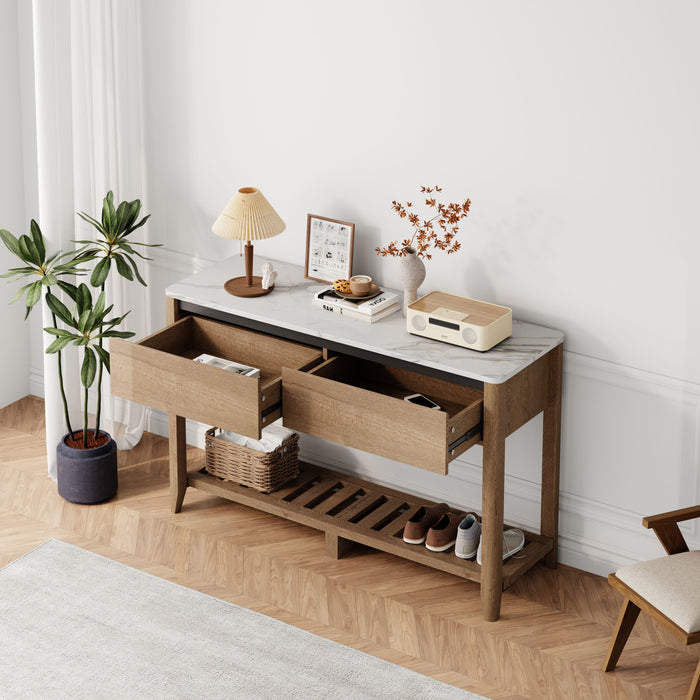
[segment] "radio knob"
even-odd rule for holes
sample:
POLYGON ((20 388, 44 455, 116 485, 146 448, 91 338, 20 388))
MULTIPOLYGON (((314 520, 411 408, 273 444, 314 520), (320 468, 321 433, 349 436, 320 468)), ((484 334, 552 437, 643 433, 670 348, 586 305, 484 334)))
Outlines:
POLYGON ((414 314, 412 318, 412 324, 413 328, 419 331, 423 331, 426 327, 427 323, 425 317, 418 314, 414 314))
POLYGON ((463 339, 467 344, 471 344, 475 343, 477 339, 477 335, 475 331, 471 328, 463 328, 462 335, 463 339))

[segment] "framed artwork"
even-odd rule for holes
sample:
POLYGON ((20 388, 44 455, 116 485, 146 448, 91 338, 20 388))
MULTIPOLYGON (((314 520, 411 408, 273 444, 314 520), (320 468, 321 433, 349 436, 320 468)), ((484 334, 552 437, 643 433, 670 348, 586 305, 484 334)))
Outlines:
POLYGON ((331 283, 338 279, 349 279, 352 273, 353 244, 354 240, 354 224, 316 215, 308 214, 307 219, 307 228, 305 278, 331 283))

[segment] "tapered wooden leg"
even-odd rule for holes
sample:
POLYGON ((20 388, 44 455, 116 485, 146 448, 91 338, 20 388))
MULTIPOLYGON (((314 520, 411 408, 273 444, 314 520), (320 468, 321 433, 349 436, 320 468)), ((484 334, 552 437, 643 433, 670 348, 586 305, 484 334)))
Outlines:
POLYGON ((700 661, 696 667, 696 668, 688 695, 686 700, 700 700, 700 661))
POLYGON ((602 669, 607 672, 614 669, 619 659, 621 653, 627 641, 639 614, 640 608, 627 598, 623 603, 619 614, 617 623, 611 639, 607 655, 602 669))
POLYGON ((481 595, 484 618, 488 621, 494 621, 499 619, 503 582, 503 538, 504 516, 504 483, 506 420, 506 384, 485 384, 484 389, 482 510, 481 565, 481 595))
POLYGON ((185 418, 174 414, 169 414, 169 471, 171 512, 178 513, 181 509, 187 485, 186 440, 186 430, 185 418))
POLYGON ((327 532, 325 534, 325 543, 326 553, 330 558, 337 559, 341 558, 350 551, 354 543, 351 541, 334 534, 327 532))
POLYGON ((553 569, 556 565, 557 558, 559 502, 560 460, 562 368, 563 345, 561 344, 548 353, 549 359, 543 421, 542 477, 541 486, 541 534, 552 539, 553 548, 544 559, 545 564, 553 569))

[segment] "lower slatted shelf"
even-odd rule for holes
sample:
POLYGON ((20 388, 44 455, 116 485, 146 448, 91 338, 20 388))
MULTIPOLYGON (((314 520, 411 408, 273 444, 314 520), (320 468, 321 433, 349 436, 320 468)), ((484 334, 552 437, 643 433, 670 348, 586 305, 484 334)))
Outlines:
MULTIPOLYGON (((424 547, 406 544, 401 537, 405 523, 421 505, 433 505, 428 501, 343 474, 302 462, 300 474, 282 488, 269 494, 263 494, 241 485, 215 477, 202 470, 188 472, 188 485, 216 495, 325 532, 330 536, 362 544, 473 581, 480 582, 480 566, 473 560, 463 560, 456 557, 453 550, 442 553, 432 552, 424 547)), ((504 561, 503 584, 504 589, 553 549, 551 539, 525 531, 525 546, 516 556, 504 561)))

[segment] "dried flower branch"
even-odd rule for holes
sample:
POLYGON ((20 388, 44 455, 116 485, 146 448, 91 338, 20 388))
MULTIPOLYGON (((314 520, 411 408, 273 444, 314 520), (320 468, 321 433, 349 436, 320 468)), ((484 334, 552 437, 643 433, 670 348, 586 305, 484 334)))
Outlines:
POLYGON ((433 193, 438 193, 443 190, 437 185, 433 187, 422 186, 420 192, 426 196, 425 205, 437 212, 430 218, 421 220, 419 216, 411 210, 413 205, 410 201, 404 205, 396 201, 392 201, 392 209, 397 213, 399 217, 407 219, 413 230, 412 238, 401 241, 392 241, 385 248, 376 247, 376 255, 401 257, 407 255, 406 248, 415 248, 416 256, 431 259, 430 248, 443 250, 450 254, 460 249, 461 245, 456 239, 461 220, 467 217, 471 203, 469 198, 462 203, 452 203, 444 204, 437 201, 433 193))

